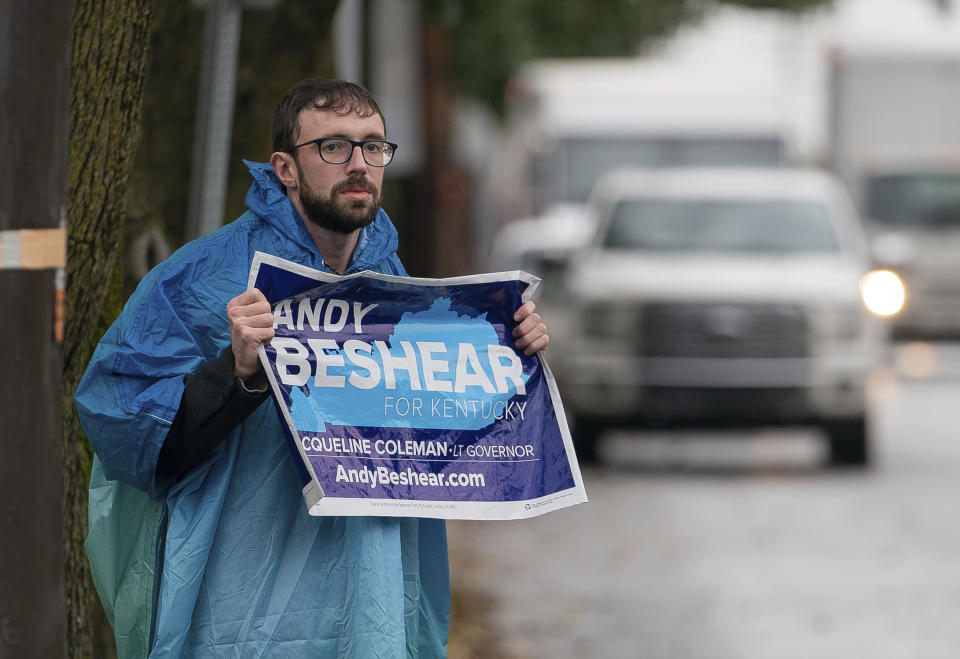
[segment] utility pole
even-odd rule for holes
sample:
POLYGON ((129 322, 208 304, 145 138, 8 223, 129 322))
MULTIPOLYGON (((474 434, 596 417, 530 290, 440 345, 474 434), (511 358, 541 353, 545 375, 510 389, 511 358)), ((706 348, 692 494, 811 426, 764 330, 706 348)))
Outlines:
POLYGON ((364 23, 365 5, 364 0, 340 0, 334 16, 333 31, 333 45, 336 74, 338 78, 360 84, 364 83, 365 50, 364 45, 364 23))
POLYGON ((191 180, 188 204, 188 239, 203 236, 218 228, 223 222, 235 96, 237 64, 239 51, 243 4, 241 0, 210 0, 199 4, 206 5, 203 51, 199 86, 191 180))
POLYGON ((206 10, 201 71, 187 216, 188 240, 213 232, 223 224, 236 89, 236 82, 243 8, 272 9, 279 0, 193 0, 193 5, 206 10))
POLYGON ((0 325, 0 451, 0 659, 27 657, 63 657, 66 653, 66 621, 63 574, 63 504, 61 391, 59 341, 62 337, 63 268, 65 264, 65 218, 70 70, 70 1, 0 0, 0 41, 5 51, 0 60, 0 109, 4 118, 0 138, 0 153, 4 153, 0 174, 0 297, 7 315, 0 325))

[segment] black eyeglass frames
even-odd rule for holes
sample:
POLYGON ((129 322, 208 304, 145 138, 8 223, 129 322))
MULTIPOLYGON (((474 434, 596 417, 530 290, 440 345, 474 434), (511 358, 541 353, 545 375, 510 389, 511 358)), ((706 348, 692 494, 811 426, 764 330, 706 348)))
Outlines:
POLYGON ((316 144, 321 158, 327 163, 336 165, 346 163, 352 157, 354 148, 359 146, 364 160, 368 165, 376 167, 384 167, 390 164, 397 148, 397 144, 383 140, 365 140, 357 141, 342 137, 326 137, 308 141, 294 146, 291 150, 312 144, 316 144))

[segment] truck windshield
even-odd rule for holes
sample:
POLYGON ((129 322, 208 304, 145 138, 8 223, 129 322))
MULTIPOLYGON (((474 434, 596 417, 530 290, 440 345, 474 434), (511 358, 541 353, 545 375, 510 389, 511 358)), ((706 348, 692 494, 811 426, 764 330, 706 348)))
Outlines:
POLYGON ((960 228, 960 171, 945 172, 917 172, 877 175, 872 176, 866 180, 867 206, 870 217, 883 224, 907 228, 911 226, 960 228))
POLYGON ((585 203, 594 184, 603 172, 619 167, 712 166, 718 165, 743 166, 775 166, 783 163, 784 149, 782 141, 774 137, 723 137, 700 136, 696 137, 639 137, 571 138, 560 141, 539 165, 542 182, 554 185, 553 194, 554 200, 575 203, 585 203))
POLYGON ((623 201, 616 206, 603 242, 604 248, 685 252, 788 253, 819 252, 833 252, 841 249, 826 208, 820 202, 801 200, 761 200, 640 198, 623 201))

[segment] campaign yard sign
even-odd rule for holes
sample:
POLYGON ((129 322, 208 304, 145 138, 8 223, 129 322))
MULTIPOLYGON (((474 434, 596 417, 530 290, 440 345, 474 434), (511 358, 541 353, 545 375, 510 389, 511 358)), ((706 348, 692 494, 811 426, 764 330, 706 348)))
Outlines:
POLYGON ((531 517, 587 500, 554 379, 541 355, 527 357, 513 347, 514 311, 531 296, 540 280, 522 271, 441 279, 408 278, 367 272, 337 277, 258 251, 252 263, 248 285, 262 291, 274 309, 275 338, 259 352, 279 411, 284 421, 310 515, 414 516, 453 519, 513 519, 531 517))

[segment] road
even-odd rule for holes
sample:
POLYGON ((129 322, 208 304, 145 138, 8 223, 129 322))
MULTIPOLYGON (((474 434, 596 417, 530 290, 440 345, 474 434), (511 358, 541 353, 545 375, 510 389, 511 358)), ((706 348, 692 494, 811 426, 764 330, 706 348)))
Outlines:
POLYGON ((823 449, 816 433, 805 430, 718 435, 609 435, 600 449, 605 462, 582 472, 590 502, 527 521, 449 523, 454 589, 486 605, 487 612, 453 619, 454 630, 482 626, 487 650, 452 647, 450 656, 552 657, 627 657, 677 659, 955 658, 960 656, 960 447, 955 427, 960 408, 960 345, 898 344, 889 367, 876 375, 870 389, 876 429, 876 464, 869 471, 835 471, 822 468, 823 449))

